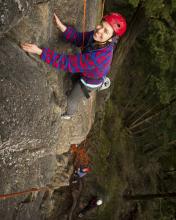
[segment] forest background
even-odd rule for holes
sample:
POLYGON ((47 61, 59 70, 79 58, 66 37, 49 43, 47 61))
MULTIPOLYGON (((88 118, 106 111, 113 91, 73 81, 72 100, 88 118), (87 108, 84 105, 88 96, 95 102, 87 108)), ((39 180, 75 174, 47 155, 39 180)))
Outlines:
MULTIPOLYGON (((105 105, 105 109, 99 107, 99 101, 97 104, 97 111, 96 122, 88 138, 88 151, 92 158, 93 174, 87 178, 84 194, 88 196, 91 192, 98 195, 103 198, 105 202, 102 208, 98 209, 98 218, 94 213, 86 219, 107 220, 107 219, 118 220, 116 219, 124 220, 132 219, 141 220, 149 219, 166 220, 176 220, 176 128, 175 124, 176 120, 176 51, 176 0, 145 0, 141 1, 137 0, 108 0, 105 4, 105 13, 112 11, 119 11, 127 17, 128 25, 128 32, 118 44, 114 57, 111 73, 111 77, 113 81, 110 98, 105 105)), ((100 101, 102 94, 98 94, 100 101)))

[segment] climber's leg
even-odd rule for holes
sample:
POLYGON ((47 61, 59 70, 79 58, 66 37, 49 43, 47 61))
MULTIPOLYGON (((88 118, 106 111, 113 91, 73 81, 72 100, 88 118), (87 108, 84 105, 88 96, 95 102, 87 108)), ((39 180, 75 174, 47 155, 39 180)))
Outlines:
POLYGON ((67 111, 65 115, 72 116, 75 114, 78 109, 78 106, 81 100, 84 99, 86 100, 86 98, 82 90, 81 86, 79 82, 77 82, 74 86, 69 96, 68 95, 67 104, 67 111))

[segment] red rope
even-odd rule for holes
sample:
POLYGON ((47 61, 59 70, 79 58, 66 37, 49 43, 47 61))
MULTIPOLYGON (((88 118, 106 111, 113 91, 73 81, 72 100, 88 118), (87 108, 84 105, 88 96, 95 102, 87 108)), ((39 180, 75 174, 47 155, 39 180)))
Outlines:
POLYGON ((27 194, 28 193, 40 191, 47 191, 50 189, 47 187, 42 187, 40 188, 31 188, 31 189, 20 192, 17 192, 9 194, 0 194, 0 200, 4 199, 11 198, 18 196, 27 194))
MULTIPOLYGON (((83 51, 84 47, 85 37, 85 33, 86 29, 85 31, 86 27, 86 8, 87 2, 88 1, 84 0, 84 8, 83 12, 84 10, 83 19, 82 26, 83 40, 82 47, 81 47, 83 51)), ((102 0, 102 4, 101 15, 101 19, 103 16, 104 10, 105 0, 102 0)))
POLYGON ((103 18, 104 12, 104 10, 105 0, 102 0, 102 5, 101 18, 103 18))
POLYGON ((83 33, 83 37, 82 50, 84 49, 85 36, 86 22, 86 5, 87 1, 85 0, 84 1, 84 8, 83 21, 82 25, 83 33))

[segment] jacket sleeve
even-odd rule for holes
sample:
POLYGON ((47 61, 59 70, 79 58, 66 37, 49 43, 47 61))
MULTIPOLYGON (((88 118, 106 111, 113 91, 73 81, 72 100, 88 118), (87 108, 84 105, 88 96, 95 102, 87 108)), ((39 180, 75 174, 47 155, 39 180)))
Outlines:
MULTIPOLYGON (((72 27, 68 26, 65 32, 63 32, 63 36, 65 40, 70 42, 74 44, 75 46, 80 47, 82 46, 83 42, 83 34, 82 32, 78 32, 72 27)), ((91 35, 93 35, 93 31, 89 31, 91 32, 85 32, 84 39, 84 43, 85 45, 88 41, 91 35)))
POLYGON ((40 57, 43 61, 51 65, 56 69, 60 69, 66 72, 75 73, 79 72, 82 73, 86 72, 89 76, 94 78, 97 74, 101 68, 102 69, 103 69, 105 65, 109 64, 110 60, 109 60, 107 55, 103 56, 103 54, 99 52, 83 53, 85 54, 80 53, 73 55, 59 54, 47 48, 44 48, 40 57))

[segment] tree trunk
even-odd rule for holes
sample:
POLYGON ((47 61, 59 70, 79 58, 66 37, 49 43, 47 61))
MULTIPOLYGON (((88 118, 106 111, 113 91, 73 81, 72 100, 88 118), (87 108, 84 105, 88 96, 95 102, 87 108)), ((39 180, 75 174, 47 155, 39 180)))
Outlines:
POLYGON ((130 129, 135 129, 137 127, 141 126, 143 124, 148 122, 154 118, 159 115, 165 110, 173 104, 176 100, 176 98, 174 98, 170 103, 164 106, 157 112, 147 118, 146 118, 143 120, 135 124, 132 125, 134 126, 130 126, 129 129, 132 130, 130 129))
POLYGON ((135 129, 137 127, 141 126, 142 124, 150 122, 150 120, 151 120, 159 115, 160 115, 161 111, 160 111, 156 113, 141 121, 136 124, 134 124, 134 125, 129 127, 130 130, 135 129))
POLYGON ((165 173, 172 174, 176 174, 176 170, 164 170, 165 173))
POLYGON ((133 16, 129 25, 129 27, 127 27, 127 32, 125 35, 121 40, 116 51, 114 53, 112 67, 111 66, 112 72, 111 76, 112 80, 114 80, 116 76, 119 69, 130 50, 134 44, 137 37, 142 31, 145 26, 146 22, 144 6, 141 0, 133 16))
POLYGON ((176 192, 171 192, 173 193, 166 193, 150 194, 145 194, 141 195, 143 194, 129 195, 124 195, 123 198, 127 200, 148 200, 162 198, 176 198, 176 192))
POLYGON ((141 95, 141 93, 143 98, 143 93, 142 92, 145 88, 148 83, 148 82, 150 78, 150 74, 144 82, 142 86, 138 91, 137 89, 136 95, 135 93, 131 99, 130 98, 127 104, 125 105, 124 110, 127 110, 129 106, 133 104, 137 97, 138 99, 140 95, 141 95))
POLYGON ((168 145, 175 145, 176 144, 176 140, 173 140, 169 142, 168 145))
POLYGON ((138 116, 138 120, 137 118, 134 122, 131 123, 130 127, 134 125, 142 119, 149 113, 155 109, 158 105, 157 103, 156 105, 149 109, 139 117, 138 116))

